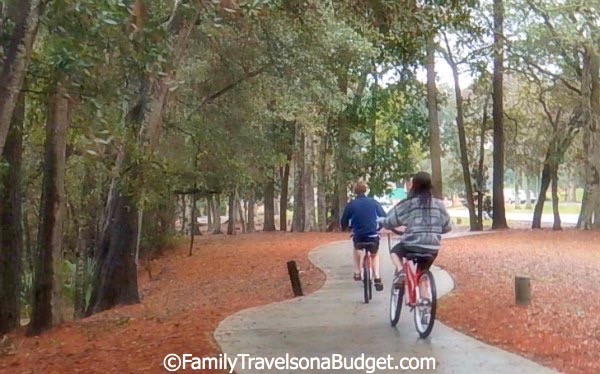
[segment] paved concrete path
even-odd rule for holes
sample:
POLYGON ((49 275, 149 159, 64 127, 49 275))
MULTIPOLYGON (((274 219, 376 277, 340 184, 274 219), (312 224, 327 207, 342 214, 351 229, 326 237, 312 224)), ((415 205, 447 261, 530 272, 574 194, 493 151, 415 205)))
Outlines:
MULTIPOLYGON (((351 280, 352 272, 349 241, 333 243, 319 247, 310 253, 310 260, 326 272, 328 278, 323 288, 311 295, 242 311, 223 320, 215 332, 215 337, 224 352, 231 356, 242 353, 260 357, 285 357, 286 353, 298 357, 321 357, 336 353, 351 357, 357 357, 362 353, 375 357, 391 355, 397 360, 403 357, 435 357, 437 366, 435 373, 544 373, 550 370, 521 357, 480 342, 443 325, 437 320, 430 338, 423 340, 419 339, 414 327, 412 315, 403 309, 400 323, 393 329, 388 322, 389 286, 393 270, 387 251, 387 238, 381 242, 382 262, 382 272, 385 288, 383 292, 374 292, 372 303, 363 304, 361 283, 351 280)), ((453 287, 452 279, 445 271, 436 268, 434 274, 440 296, 449 292, 453 287)), ((262 372, 257 370, 243 370, 238 366, 235 371, 240 374, 262 372)), ((366 373, 365 369, 341 372, 366 373)), ((271 371, 263 372, 300 372, 300 371, 271 371)))

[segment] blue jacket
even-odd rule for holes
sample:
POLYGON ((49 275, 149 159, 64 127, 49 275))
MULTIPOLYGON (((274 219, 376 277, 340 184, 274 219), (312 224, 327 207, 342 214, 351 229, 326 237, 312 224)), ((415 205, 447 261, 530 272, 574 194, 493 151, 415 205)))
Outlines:
POLYGON ((385 217, 386 214, 382 207, 377 201, 372 198, 368 197, 363 194, 360 194, 346 206, 341 219, 341 226, 343 231, 351 225, 354 237, 374 237, 378 236, 378 230, 377 217, 385 217))

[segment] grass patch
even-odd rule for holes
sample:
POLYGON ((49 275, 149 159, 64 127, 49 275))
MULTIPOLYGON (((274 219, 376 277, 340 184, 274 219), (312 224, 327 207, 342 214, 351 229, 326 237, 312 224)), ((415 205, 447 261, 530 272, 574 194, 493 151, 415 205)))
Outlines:
MULTIPOLYGON (((559 203, 559 213, 564 214, 579 214, 581 207, 581 203, 559 203)), ((507 213, 511 212, 524 213, 533 213, 535 204, 531 204, 531 208, 527 209, 525 208, 525 204, 520 204, 520 209, 516 209, 514 204, 505 203, 505 209, 507 213)), ((548 214, 552 214, 552 201, 547 200, 544 205, 543 213, 548 214)), ((466 210, 466 207, 462 206, 455 206, 447 208, 450 210, 466 210)))
MULTIPOLYGON (((580 214, 581 203, 559 203, 559 213, 566 214, 580 214)), ((533 213, 535 205, 536 204, 532 204, 530 209, 525 209, 525 205, 521 203, 520 209, 516 209, 514 204, 505 204, 506 212, 532 213, 533 213)), ((549 214, 553 213, 551 201, 546 200, 544 206, 543 213, 549 214)))

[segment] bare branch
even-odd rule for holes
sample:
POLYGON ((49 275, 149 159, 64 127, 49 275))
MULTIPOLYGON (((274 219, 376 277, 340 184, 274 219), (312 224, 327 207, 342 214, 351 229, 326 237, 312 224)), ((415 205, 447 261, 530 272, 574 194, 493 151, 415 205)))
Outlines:
POLYGON ((581 90, 575 86, 564 77, 558 74, 550 72, 550 71, 542 67, 538 64, 534 62, 527 56, 521 56, 525 63, 530 66, 536 68, 539 72, 552 77, 553 78, 562 82, 565 86, 567 88, 571 90, 581 96, 581 90))
POLYGON ((216 92, 202 99, 198 105, 190 112, 186 118, 188 121, 194 113, 195 114, 204 105, 212 102, 229 91, 233 89, 241 83, 258 75, 265 71, 269 65, 266 65, 258 69, 250 72, 246 74, 232 82, 226 85, 220 89, 216 92))

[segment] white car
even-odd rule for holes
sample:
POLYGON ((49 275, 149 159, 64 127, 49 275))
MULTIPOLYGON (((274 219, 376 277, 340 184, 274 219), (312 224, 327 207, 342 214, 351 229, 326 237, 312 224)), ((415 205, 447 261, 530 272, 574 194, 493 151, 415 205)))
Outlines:
POLYGON ((390 199, 381 199, 377 198, 376 201, 378 201, 386 213, 388 213, 393 207, 394 206, 390 199))
MULTIPOLYGON (((514 190, 505 190, 505 200, 506 202, 511 204, 515 203, 515 197, 514 190)), ((526 193, 525 191, 521 190, 520 189, 518 194, 519 198, 519 202, 522 204, 525 204, 527 200, 526 193)), ((536 199, 536 194, 531 191, 530 192, 530 201, 531 203, 535 203, 536 199)))

